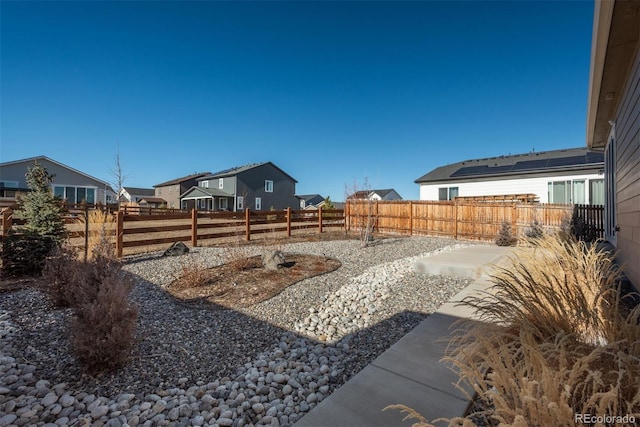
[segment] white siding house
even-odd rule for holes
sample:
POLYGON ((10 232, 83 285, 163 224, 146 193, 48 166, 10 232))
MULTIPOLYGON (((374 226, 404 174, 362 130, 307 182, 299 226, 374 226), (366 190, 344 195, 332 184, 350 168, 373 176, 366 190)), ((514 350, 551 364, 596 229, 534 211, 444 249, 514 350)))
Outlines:
POLYGON ((581 204, 604 204, 604 162, 602 154, 590 152, 583 148, 570 149, 467 160, 449 165, 439 167, 414 181, 420 185, 420 200, 451 200, 458 197, 500 196, 534 194, 540 203, 581 204))

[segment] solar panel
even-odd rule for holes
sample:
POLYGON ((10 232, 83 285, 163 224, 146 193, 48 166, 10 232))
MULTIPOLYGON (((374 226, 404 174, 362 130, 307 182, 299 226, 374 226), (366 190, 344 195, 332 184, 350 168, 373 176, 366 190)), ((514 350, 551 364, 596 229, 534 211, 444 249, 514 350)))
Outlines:
POLYGON ((581 165, 585 164, 586 160, 586 156, 574 156, 570 157, 565 157, 561 158, 549 159, 548 163, 548 167, 558 167, 574 165, 581 165))
POLYGON ((587 157, 586 161, 588 162, 586 163, 597 163, 604 162, 604 153, 600 152, 588 152, 586 156, 587 157))
POLYGON ((465 176, 478 175, 485 174, 488 168, 488 166, 484 165, 482 166, 478 166, 464 167, 459 169, 452 174, 451 173, 451 177, 461 176, 465 176))
POLYGON ((517 162, 512 169, 512 171, 519 171, 530 170, 543 169, 547 167, 548 159, 537 159, 539 160, 534 160, 517 162))

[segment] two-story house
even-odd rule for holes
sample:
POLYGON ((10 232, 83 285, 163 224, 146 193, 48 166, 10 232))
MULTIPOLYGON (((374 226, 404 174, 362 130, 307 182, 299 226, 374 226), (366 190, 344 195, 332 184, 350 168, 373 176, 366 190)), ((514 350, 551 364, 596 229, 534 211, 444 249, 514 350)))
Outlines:
POLYGON ((210 174, 210 172, 203 172, 201 173, 197 173, 167 181, 153 186, 155 191, 155 198, 165 200, 167 208, 178 209, 180 208, 180 195, 195 185, 197 185, 197 179, 210 174))
POLYGON ((201 177, 197 178, 197 184, 181 195, 181 209, 187 209, 241 211, 248 208, 255 211, 274 209, 280 210, 288 207, 297 208, 299 203, 295 195, 295 186, 297 181, 281 169, 271 162, 262 162, 228 169, 201 177))

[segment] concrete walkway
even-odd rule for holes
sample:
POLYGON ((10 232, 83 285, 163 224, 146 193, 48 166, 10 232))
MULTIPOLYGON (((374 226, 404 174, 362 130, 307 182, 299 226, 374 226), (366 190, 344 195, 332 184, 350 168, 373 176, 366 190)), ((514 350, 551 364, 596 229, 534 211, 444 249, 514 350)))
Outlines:
POLYGON ((381 411, 384 407, 394 404, 403 404, 414 409, 431 421, 437 418, 463 416, 470 402, 464 394, 453 385, 458 381, 458 376, 439 360, 444 356, 446 345, 440 339, 449 335, 451 324, 462 318, 474 318, 471 309, 456 306, 456 302, 473 293, 485 291, 491 286, 487 279, 488 266, 503 264, 514 249, 494 246, 472 246, 422 259, 416 263, 416 270, 423 273, 474 278, 474 282, 455 296, 386 351, 302 418, 295 426, 304 427, 360 426, 365 427, 411 426, 412 420, 402 421, 405 415, 396 410, 381 411))

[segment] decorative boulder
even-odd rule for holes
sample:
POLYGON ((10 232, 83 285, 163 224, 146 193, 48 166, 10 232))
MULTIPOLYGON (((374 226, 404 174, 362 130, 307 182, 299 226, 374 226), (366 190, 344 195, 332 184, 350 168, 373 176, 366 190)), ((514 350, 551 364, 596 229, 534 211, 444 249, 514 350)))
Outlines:
POLYGON ((272 270, 276 270, 280 268, 286 263, 284 255, 281 251, 273 250, 265 250, 262 255, 262 264, 265 269, 272 270))
POLYGON ((185 254, 189 252, 189 249, 184 243, 180 242, 174 242, 163 254, 163 256, 176 256, 185 254))

